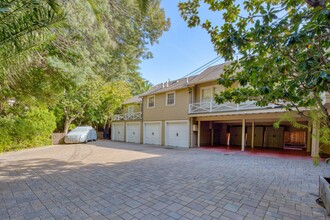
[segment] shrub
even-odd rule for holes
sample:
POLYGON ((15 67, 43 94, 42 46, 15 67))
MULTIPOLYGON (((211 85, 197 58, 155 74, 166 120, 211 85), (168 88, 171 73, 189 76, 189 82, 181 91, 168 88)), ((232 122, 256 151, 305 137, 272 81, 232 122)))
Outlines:
POLYGON ((25 148, 47 145, 51 143, 51 133, 55 130, 56 126, 55 118, 54 114, 47 109, 43 108, 34 108, 36 107, 30 109, 20 116, 7 116, 0 118, 0 124, 1 130, 0 139, 0 151, 6 151, 25 148))

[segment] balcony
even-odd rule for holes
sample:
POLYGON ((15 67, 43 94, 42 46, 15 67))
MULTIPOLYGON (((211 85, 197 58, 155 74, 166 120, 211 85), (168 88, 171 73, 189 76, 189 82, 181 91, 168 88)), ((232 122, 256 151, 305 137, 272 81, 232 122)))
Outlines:
POLYGON ((112 121, 128 120, 142 120, 142 112, 135 112, 131 113, 119 114, 112 116, 112 121))
POLYGON ((218 104, 213 101, 214 102, 208 102, 194 103, 189 105, 189 114, 211 113, 226 112, 244 111, 249 110, 257 110, 273 108, 279 107, 277 105, 271 104, 267 106, 261 107, 256 105, 254 101, 249 101, 238 104, 227 102, 229 103, 218 104))

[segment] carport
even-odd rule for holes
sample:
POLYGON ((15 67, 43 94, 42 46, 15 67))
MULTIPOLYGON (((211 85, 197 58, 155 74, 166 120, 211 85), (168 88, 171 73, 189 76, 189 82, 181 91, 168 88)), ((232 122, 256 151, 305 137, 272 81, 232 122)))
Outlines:
POLYGON ((281 151, 289 153, 294 150, 298 150, 311 155, 313 157, 318 155, 319 149, 317 135, 317 125, 314 123, 313 129, 308 128, 312 124, 298 116, 294 119, 306 127, 298 129, 294 127, 287 121, 282 122, 279 128, 274 128, 273 124, 283 117, 283 113, 277 112, 273 113, 246 114, 228 115, 211 115, 200 116, 193 119, 197 125, 196 134, 196 145, 199 147, 218 147, 235 149, 239 149, 242 151, 253 149, 261 149, 264 151, 281 151))

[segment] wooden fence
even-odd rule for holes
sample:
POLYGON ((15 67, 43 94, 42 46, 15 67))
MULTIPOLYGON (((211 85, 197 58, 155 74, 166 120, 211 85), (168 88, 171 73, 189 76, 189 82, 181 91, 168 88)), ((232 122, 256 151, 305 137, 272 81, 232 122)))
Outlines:
MULTIPOLYGON (((64 142, 65 133, 64 135, 64 133, 53 133, 52 136, 52 145, 61 144, 65 143, 64 142)), ((99 139, 103 139, 103 132, 101 131, 102 132, 97 132, 97 138, 99 139)))

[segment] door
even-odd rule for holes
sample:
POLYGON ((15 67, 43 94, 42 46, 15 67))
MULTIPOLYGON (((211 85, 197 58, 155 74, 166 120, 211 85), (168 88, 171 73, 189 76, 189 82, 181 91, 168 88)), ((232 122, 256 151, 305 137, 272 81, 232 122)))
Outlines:
POLYGON ((231 127, 230 130, 230 145, 241 145, 242 143, 242 127, 231 127))
POLYGON ((266 141, 265 145, 266 147, 279 148, 283 148, 284 142, 284 129, 283 127, 277 128, 270 127, 266 127, 266 141))
POLYGON ((166 135, 165 141, 165 145, 168 146, 187 147, 185 148, 189 147, 189 127, 188 122, 166 122, 166 132, 165 137, 166 135))
POLYGON ((144 144, 150 144, 161 145, 161 122, 148 122, 144 123, 144 144))
MULTIPOLYGON (((254 130, 254 146, 257 147, 262 147, 263 145, 263 138, 264 140, 263 131, 264 131, 263 127, 255 127, 254 130)), ((247 130, 247 146, 251 146, 252 132, 252 127, 248 127, 247 130)))
POLYGON ((113 123, 112 126, 112 140, 115 141, 122 141, 123 143, 124 139, 124 123, 113 123))
POLYGON ((127 123, 126 126, 126 142, 135 143, 140 143, 140 124, 139 122, 137 123, 127 123))

